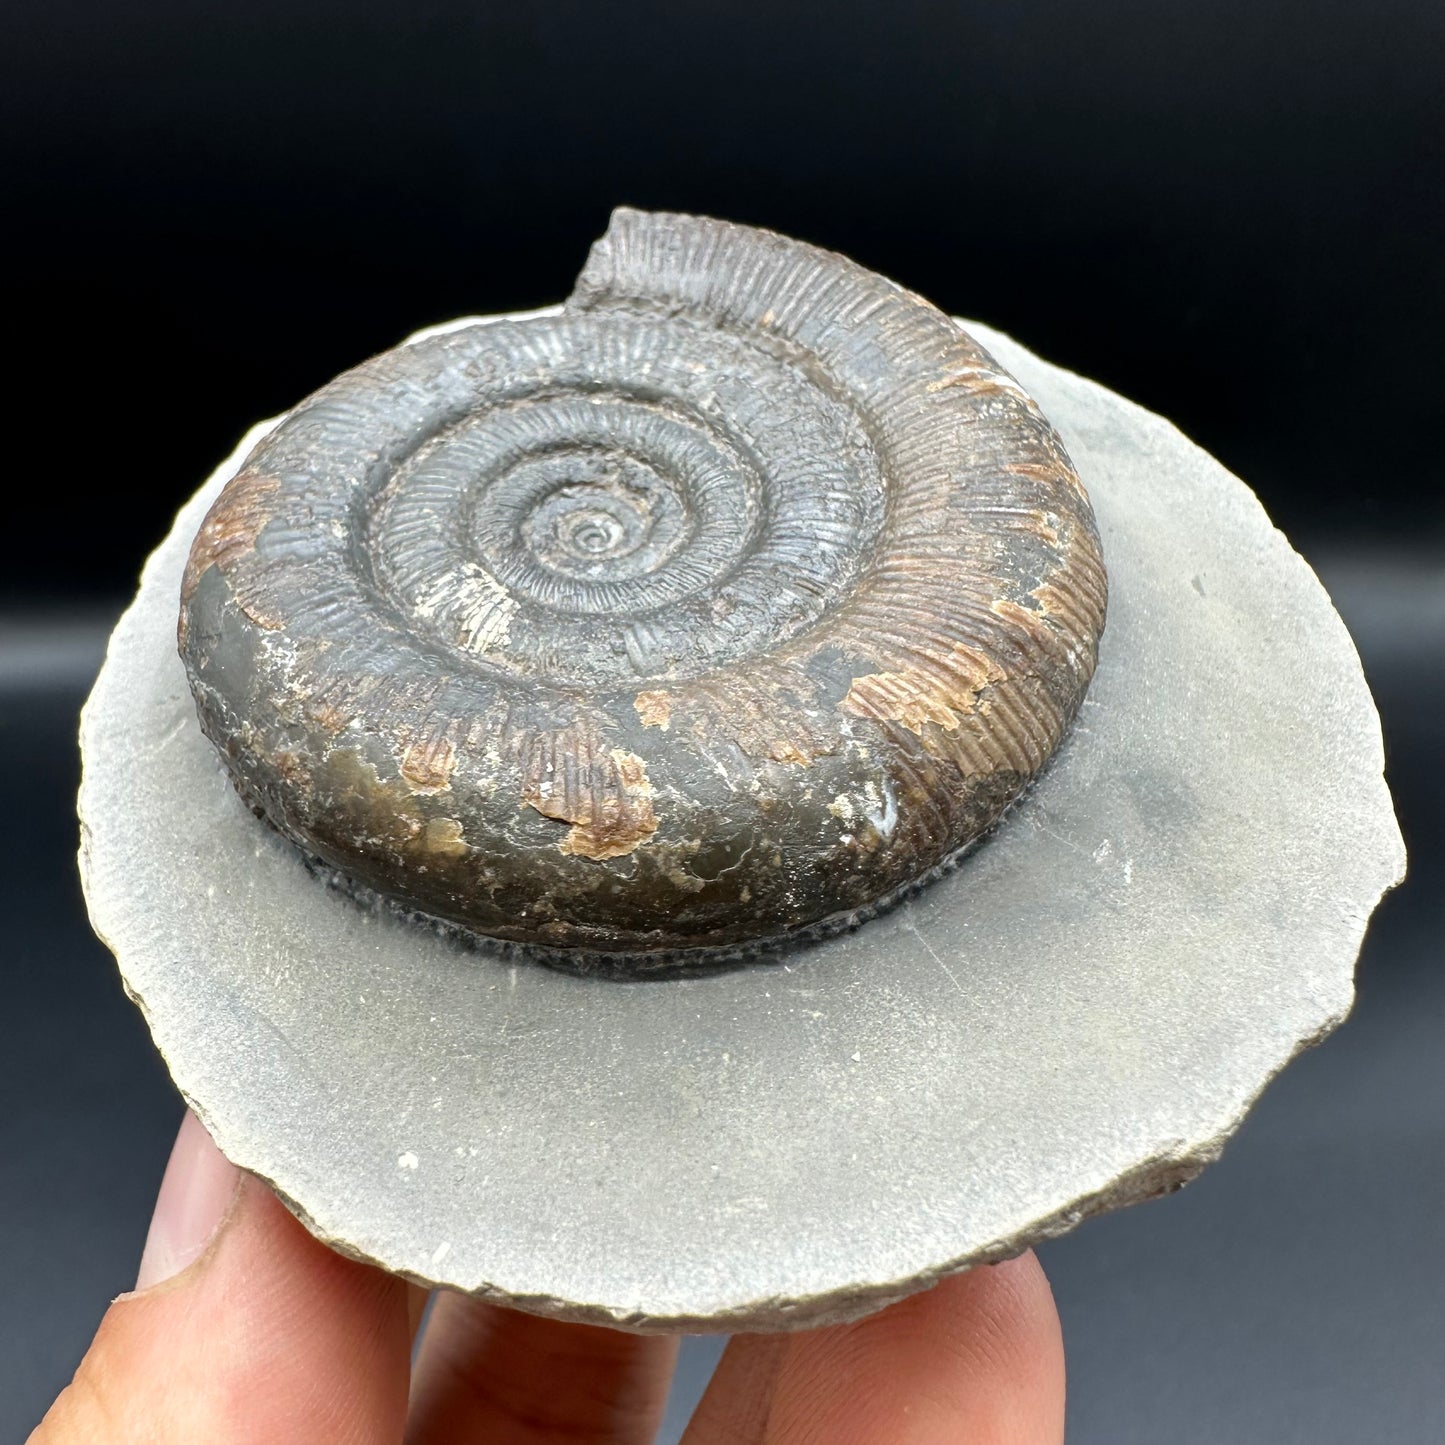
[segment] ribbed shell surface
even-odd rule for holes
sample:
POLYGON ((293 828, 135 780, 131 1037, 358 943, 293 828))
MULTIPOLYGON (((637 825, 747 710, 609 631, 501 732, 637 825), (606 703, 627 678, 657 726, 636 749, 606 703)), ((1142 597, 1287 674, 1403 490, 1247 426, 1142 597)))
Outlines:
POLYGON ((245 798, 293 841, 362 889, 481 935, 531 946, 544 956, 630 972, 722 958, 858 920, 946 866, 990 829, 1057 747, 1091 679, 1105 611, 1105 576, 1089 503, 1056 434, 1020 386, 948 317, 914 294, 840 256, 768 232, 712 220, 620 210, 594 248, 572 296, 558 314, 479 324, 396 348, 345 374, 301 404, 258 446, 211 510, 191 550, 178 636, 201 721, 245 798))

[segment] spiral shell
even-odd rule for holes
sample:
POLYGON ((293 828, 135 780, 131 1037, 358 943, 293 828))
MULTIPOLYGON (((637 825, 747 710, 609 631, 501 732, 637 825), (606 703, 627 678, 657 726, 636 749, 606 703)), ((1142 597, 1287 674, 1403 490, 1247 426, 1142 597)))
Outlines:
POLYGON ((478 324, 402 346, 348 372, 301 404, 252 453, 210 511, 193 546, 182 592, 179 643, 202 722, 242 792, 283 834, 363 888, 468 930, 576 960, 609 958, 641 968, 680 958, 721 957, 858 919, 939 870, 980 837, 1053 754, 1091 679, 1105 608, 1105 578, 1090 506, 1057 436, 1022 389, 954 322, 920 298, 847 259, 771 233, 706 219, 620 210, 593 249, 572 297, 556 314, 478 324))

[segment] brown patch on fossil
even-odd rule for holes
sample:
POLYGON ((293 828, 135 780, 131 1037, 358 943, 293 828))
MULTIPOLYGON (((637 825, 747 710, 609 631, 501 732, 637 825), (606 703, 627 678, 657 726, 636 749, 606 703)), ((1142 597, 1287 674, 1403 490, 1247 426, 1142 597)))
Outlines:
POLYGON ((800 675, 785 667, 770 671, 761 663, 750 679, 734 675, 723 682, 698 681, 685 686, 669 699, 672 719, 686 720, 695 736, 713 746, 733 745, 747 757, 806 768, 822 755, 838 750, 839 743, 835 732, 819 725, 788 692, 801 686, 810 687, 800 675))
POLYGON ((305 709, 305 715, 330 735, 335 736, 347 727, 351 719, 350 713, 325 700, 308 700, 305 709))
POLYGON ((322 767, 315 769, 315 787, 330 792, 334 809, 347 820, 350 831, 372 836, 394 849, 422 853, 432 857, 463 857, 469 850, 460 820, 431 812, 424 799, 403 779, 383 779, 369 761, 351 748, 332 750, 322 767))
POLYGON ((964 387, 974 396, 1005 394, 1022 399, 1024 395, 1018 383, 994 367, 971 363, 951 371, 941 378, 928 384, 926 390, 930 393, 936 393, 951 387, 964 387))
MULTIPOLYGON (((335 738, 360 717, 364 730, 370 730, 366 719, 395 719, 432 718, 438 714, 436 700, 444 688, 444 681, 357 670, 329 674, 315 691, 297 698, 306 721, 335 738)), ((456 747, 464 726, 460 720, 430 721, 423 728, 409 722, 395 725, 399 767, 406 752, 415 755, 412 773, 432 773, 440 761, 422 762, 422 753, 456 747)), ((306 639, 307 661, 314 664, 318 644, 306 639)), ((423 781, 419 775, 408 780, 422 787, 441 785, 423 781)))
POLYGON ((1061 480, 1065 479, 1062 474, 1064 470, 1052 461, 1036 461, 1016 460, 1001 463, 1001 470, 1011 475, 1033 480, 1050 489, 1055 488, 1061 480))
POLYGON ((417 792, 436 792, 450 787, 451 778, 457 762, 456 749, 449 737, 442 735, 422 738, 407 743, 402 754, 400 772, 403 780, 417 792))
POLYGON ((286 781, 290 786, 298 788, 309 786, 311 781, 310 769, 301 755, 294 750, 280 749, 271 756, 277 775, 286 781))
MULTIPOLYGON (((277 478, 263 474, 243 472, 228 483, 202 523, 188 557, 182 584, 182 603, 191 600, 203 574, 213 565, 226 574, 239 559, 251 551, 261 531, 270 519, 269 499, 281 485, 277 478)), ((279 623, 253 618, 262 627, 279 627, 279 623)))
POLYGON ((1041 538, 1052 547, 1058 547, 1061 541, 1058 529, 1058 517, 1039 509, 1035 509, 1028 514, 1034 533, 1041 538))
POLYGON ((661 690, 639 691, 634 700, 634 707, 644 727, 656 727, 663 731, 667 731, 670 725, 671 711, 671 700, 667 692, 661 690))
POLYGON ((876 721, 896 722, 921 736, 930 722, 950 731, 957 729, 965 717, 976 713, 980 692, 1005 681, 1005 675, 990 659, 962 645, 956 645, 944 655, 898 669, 856 677, 839 706, 844 711, 876 721))
POLYGON ((469 851, 460 822, 452 817, 437 817, 429 820, 424 827, 419 840, 421 848, 429 853, 450 857, 462 857, 469 851))
POLYGON ((1098 629, 1103 617, 1103 599, 1099 593, 1085 587, 1060 586, 1050 582, 1035 588, 1030 595, 1038 603, 1042 615, 1056 619, 1074 633, 1087 635, 1091 629, 1098 629))
POLYGON ((542 815, 572 825, 558 846, 560 852, 600 861, 629 854, 655 834, 658 824, 653 805, 654 792, 643 759, 622 749, 603 750, 589 730, 574 727, 559 735, 545 735, 534 739, 523 764, 522 800, 542 815))
POLYGON ((1053 634, 1048 618, 1049 614, 1044 608, 1029 608, 1009 598, 997 598, 990 605, 990 610, 1014 628, 1041 640, 1050 640, 1053 634))
POLYGON ((1002 472, 1034 482, 1052 491, 1063 485, 1079 498, 1087 500, 1083 484, 1062 451, 1062 444, 1055 438, 1051 440, 1049 460, 1040 461, 1018 461, 1004 462, 1001 467, 1002 472))
POLYGON ((814 756, 786 738, 773 738, 767 743, 766 754, 772 761, 802 767, 810 766, 814 756))

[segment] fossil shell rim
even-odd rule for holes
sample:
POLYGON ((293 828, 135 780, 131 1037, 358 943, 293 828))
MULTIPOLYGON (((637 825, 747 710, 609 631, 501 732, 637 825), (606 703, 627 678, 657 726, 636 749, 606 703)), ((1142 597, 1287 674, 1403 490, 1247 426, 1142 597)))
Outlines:
POLYGON ((935 873, 982 837, 1053 753, 1089 685, 1104 617, 1105 581, 1091 509, 1057 436, 1016 382, 941 311, 852 261, 767 232, 699 218, 617 211, 560 315, 480 325, 401 346, 342 376, 300 406, 255 449, 202 524, 183 583, 179 641, 201 720, 243 795, 290 839, 358 886, 452 925, 579 962, 604 959, 635 967, 726 956, 856 921, 935 873))

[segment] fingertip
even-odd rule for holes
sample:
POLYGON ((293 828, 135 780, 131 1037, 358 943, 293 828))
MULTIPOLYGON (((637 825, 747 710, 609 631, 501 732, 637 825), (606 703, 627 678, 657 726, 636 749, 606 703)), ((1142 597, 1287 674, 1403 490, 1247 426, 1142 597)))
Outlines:
POLYGON ((236 1198, 242 1173, 222 1154, 196 1116, 188 1110, 183 1120, 166 1167, 144 1246, 134 1293, 143 1292, 177 1275, 201 1255, 220 1228, 236 1198))
POLYGON ((687 1438, 689 1445, 747 1439, 781 1445, 827 1440, 832 1445, 940 1445, 966 1439, 973 1445, 1055 1445, 1063 1439, 1065 1379, 1061 1329, 1050 1286, 1031 1251, 1003 1264, 973 1268, 857 1322, 789 1337, 742 1337, 731 1344, 687 1438), (750 1421, 748 1435, 732 1433, 738 1420, 750 1421))
POLYGON ((1050 1287, 1036 1256, 1030 1250, 1014 1259, 958 1273, 874 1316, 847 1327, 831 1348, 834 1364, 873 1384, 860 1401, 862 1410, 853 1433, 840 1433, 836 1438, 864 1445, 909 1441, 924 1445, 963 1438, 984 1445, 1042 1445, 1063 1440, 1064 1362, 1060 1324, 1050 1287))
POLYGON ((1064 1433, 1065 1361, 1061 1324, 1050 1284, 1035 1253, 1031 1250, 1000 1264, 979 1267, 941 1282, 926 1305, 927 1296, 920 1298, 923 1328, 935 1325, 950 1334, 960 1392, 992 1422, 993 1434, 981 1438, 1025 1442, 1062 1441, 1064 1433))

